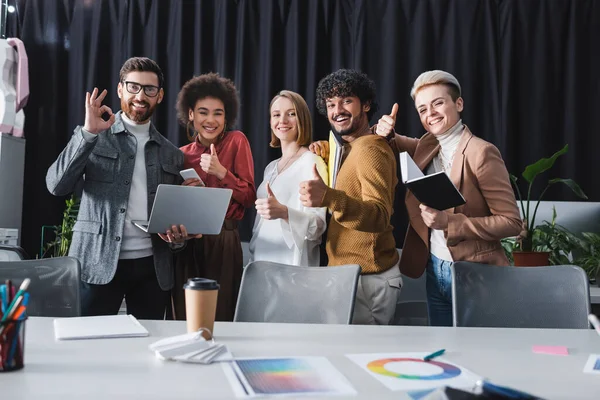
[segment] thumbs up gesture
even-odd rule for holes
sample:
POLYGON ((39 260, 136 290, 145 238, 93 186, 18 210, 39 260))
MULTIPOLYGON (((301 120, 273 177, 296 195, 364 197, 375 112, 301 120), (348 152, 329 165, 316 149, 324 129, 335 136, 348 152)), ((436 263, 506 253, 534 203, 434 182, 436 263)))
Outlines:
POLYGON ((323 203, 323 199, 328 188, 326 184, 323 181, 317 169, 316 163, 314 164, 312 174, 313 175, 311 180, 304 181, 300 183, 299 191, 300 195, 300 199, 302 203, 305 207, 321 207, 323 203))
POLYGON ((227 168, 223 167, 218 158, 217 152, 214 144, 210 144, 210 154, 202 154, 200 160, 200 166, 202 170, 211 175, 217 176, 217 178, 221 180, 225 177, 227 173, 227 168))
POLYGON ((267 220, 283 219, 287 221, 288 219, 288 208, 280 203, 275 196, 268 182, 266 184, 267 198, 257 199, 255 203, 255 207, 259 215, 263 218, 267 220))
POLYGON ((376 130, 377 135, 384 137, 388 137, 393 133, 396 121, 396 115, 398 111, 398 105, 399 104, 395 103, 392 108, 392 112, 388 115, 384 115, 379 119, 376 130))

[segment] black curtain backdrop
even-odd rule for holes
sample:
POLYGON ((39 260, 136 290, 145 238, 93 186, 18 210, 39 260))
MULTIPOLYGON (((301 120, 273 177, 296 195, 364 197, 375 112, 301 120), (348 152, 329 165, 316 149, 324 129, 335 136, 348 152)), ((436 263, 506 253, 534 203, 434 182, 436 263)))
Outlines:
MULTIPOLYGON (((314 139, 327 139, 328 123, 314 108, 315 88, 320 78, 341 67, 361 69, 376 82, 381 109, 372 124, 397 101, 400 107, 396 130, 416 138, 423 134, 409 91, 417 74, 430 69, 444 69, 454 74, 462 84, 465 107, 463 120, 475 134, 498 146, 511 173, 519 175, 527 164, 550 155, 568 142, 570 149, 547 177, 573 177, 593 201, 600 201, 600 188, 595 184, 600 136, 595 119, 600 109, 600 54, 600 1, 592 0, 173 0, 18 0, 18 12, 9 16, 7 35, 23 39, 29 58, 31 95, 26 110, 26 157, 22 245, 30 254, 38 254, 41 226, 60 223, 65 200, 48 194, 45 183, 45 172, 69 139, 75 126, 84 122, 84 94, 95 86, 110 90, 105 102, 116 111, 119 106, 116 90, 120 66, 130 56, 146 56, 157 60, 166 75, 165 98, 153 118, 160 132, 177 145, 186 144, 185 131, 176 123, 175 100, 181 85, 194 75, 214 71, 235 80, 242 101, 238 127, 249 137, 255 162, 257 184, 261 182, 265 165, 279 154, 269 147, 268 105, 274 93, 284 88, 302 93, 314 114, 314 139)), ((407 219, 403 204, 404 188, 399 184, 393 221, 399 248, 402 244, 407 219)), ((558 188, 548 192, 547 200, 574 200, 568 189, 558 188)), ((255 211, 249 211, 241 228, 242 239, 249 240, 255 211)))

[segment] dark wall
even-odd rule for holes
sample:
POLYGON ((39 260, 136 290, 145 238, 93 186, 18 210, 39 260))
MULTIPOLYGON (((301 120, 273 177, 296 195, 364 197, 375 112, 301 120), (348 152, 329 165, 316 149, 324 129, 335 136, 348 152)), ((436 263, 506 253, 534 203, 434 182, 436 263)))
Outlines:
MULTIPOLYGON (((19 0, 17 14, 9 15, 8 36, 19 36, 25 43, 29 58, 31 95, 26 111, 26 136, 27 140, 22 244, 30 254, 38 253, 41 225, 59 223, 65 199, 51 196, 45 186, 45 172, 65 145, 76 125, 83 123, 85 92, 96 86, 110 90, 105 102, 115 110, 119 107, 116 89, 120 65, 130 56, 147 56, 158 61, 166 74, 166 96, 154 119, 159 130, 178 146, 186 143, 185 132, 177 124, 174 106, 179 87, 195 74, 216 71, 236 81, 241 97, 241 113, 238 127, 249 137, 255 161, 257 185, 268 162, 278 156, 269 146, 268 104, 274 94, 284 88, 302 93, 313 111, 316 139, 327 138, 328 124, 314 109, 314 91, 320 78, 341 67, 362 69, 376 82, 381 109, 373 123, 397 101, 400 106, 397 130, 415 138, 423 133, 409 93, 413 80, 425 69, 444 69, 454 74, 462 84, 465 103, 463 120, 475 134, 499 146, 510 172, 518 175, 526 165, 569 144, 569 153, 559 161, 550 177, 571 177, 578 181, 591 200, 600 201, 600 188, 594 183, 600 136, 595 120, 600 109, 600 51, 600 1, 588 0, 203 0, 69 0, 19 0)), ((399 184, 394 223, 400 248, 406 223, 403 199, 404 188, 399 184)), ((574 198, 566 189, 549 190, 547 199, 570 200, 574 198)), ((241 229, 243 239, 249 240, 254 213, 249 212, 241 229)))

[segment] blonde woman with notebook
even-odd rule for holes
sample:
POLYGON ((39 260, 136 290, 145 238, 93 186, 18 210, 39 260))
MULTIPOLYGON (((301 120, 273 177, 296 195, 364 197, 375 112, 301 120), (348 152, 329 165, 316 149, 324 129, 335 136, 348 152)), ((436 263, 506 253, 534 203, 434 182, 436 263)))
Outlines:
POLYGON ((300 182, 311 179, 317 174, 327 182, 327 168, 322 158, 310 152, 307 147, 312 138, 312 124, 309 109, 304 99, 295 92, 283 90, 274 97, 270 105, 271 147, 281 148, 282 156, 268 164, 264 172, 264 178, 257 191, 256 209, 257 213, 250 245, 250 261, 263 260, 295 265, 312 266, 320 266, 320 256, 319 247, 322 235, 326 228, 326 208, 306 208, 300 203, 299 186, 300 182))
POLYGON ((445 71, 435 70, 422 73, 415 81, 411 93, 418 114, 426 133, 418 139, 395 134, 394 128, 398 106, 394 105, 391 114, 382 116, 377 126, 373 128, 378 135, 388 138, 390 144, 396 152, 408 152, 418 167, 428 174, 444 171, 462 195, 466 203, 446 210, 439 210, 423 205, 411 191, 407 192, 405 202, 410 221, 403 248, 400 266, 403 275, 418 279, 425 271, 430 325, 441 326, 452 326, 452 289, 451 266, 454 261, 468 261, 494 265, 509 265, 500 242, 501 238, 519 235, 521 228, 521 221, 515 197, 503 159, 496 146, 474 135, 461 119, 464 103, 459 82, 453 75, 445 71))

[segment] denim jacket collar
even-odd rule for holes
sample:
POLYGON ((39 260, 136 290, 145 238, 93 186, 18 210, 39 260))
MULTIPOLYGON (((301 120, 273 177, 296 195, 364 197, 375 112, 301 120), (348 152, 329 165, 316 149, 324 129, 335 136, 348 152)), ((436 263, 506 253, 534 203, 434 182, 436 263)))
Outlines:
MULTIPOLYGON (((115 114, 115 120, 114 124, 110 128, 111 133, 115 134, 124 133, 126 130, 121 116, 123 111, 120 111, 115 114)), ((158 131, 155 127, 151 121, 149 131, 149 141, 153 141, 160 145, 162 144, 164 139, 162 135, 158 131)))

